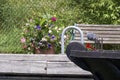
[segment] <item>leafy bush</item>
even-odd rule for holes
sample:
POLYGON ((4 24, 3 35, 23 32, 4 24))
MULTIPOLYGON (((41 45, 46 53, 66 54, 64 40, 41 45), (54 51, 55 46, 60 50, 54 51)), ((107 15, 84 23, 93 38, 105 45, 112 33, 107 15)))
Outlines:
POLYGON ((21 27, 23 27, 27 21, 28 19, 35 18, 39 15, 45 15, 47 13, 53 15, 57 15, 58 20, 59 18, 59 23, 61 23, 62 22, 65 26, 72 25, 77 21, 77 15, 80 15, 78 14, 77 13, 78 9, 77 9, 71 5, 72 1, 72 0, 40 0, 0 0, 0 26, 1 30, 0 31, 1 35, 0 50, 2 52, 8 52, 19 53, 24 52, 21 48, 20 41, 21 35, 21 27), (9 44, 4 44, 4 42, 6 42, 9 44), (16 45, 17 43, 17 46, 13 46, 16 45), (13 32, 14 30, 14 34, 13 32), (11 35, 13 36, 10 36, 11 35))
POLYGON ((29 53, 35 53, 35 50, 48 50, 54 47, 57 52, 58 52, 58 50, 60 46, 60 35, 63 29, 64 29, 64 25, 58 21, 60 20, 55 16, 47 15, 42 15, 44 16, 40 16, 34 19, 32 19, 28 20, 28 24, 27 22, 25 26, 23 26, 23 34, 22 32, 23 37, 21 38, 21 42, 23 46, 23 49, 27 51, 29 53))
POLYGON ((78 6, 80 12, 79 12, 81 17, 81 21, 82 23, 95 24, 120 24, 120 13, 119 15, 120 11, 120 1, 118 0, 74 0, 78 6))

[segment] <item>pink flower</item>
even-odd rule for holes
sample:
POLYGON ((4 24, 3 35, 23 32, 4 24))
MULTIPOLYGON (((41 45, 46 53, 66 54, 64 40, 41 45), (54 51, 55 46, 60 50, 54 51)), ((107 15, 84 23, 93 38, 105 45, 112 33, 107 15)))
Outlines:
POLYGON ((56 17, 52 17, 51 19, 52 21, 56 21, 58 19, 56 17))
POLYGON ((26 39, 25 38, 21 38, 21 43, 25 43, 26 41, 26 39))

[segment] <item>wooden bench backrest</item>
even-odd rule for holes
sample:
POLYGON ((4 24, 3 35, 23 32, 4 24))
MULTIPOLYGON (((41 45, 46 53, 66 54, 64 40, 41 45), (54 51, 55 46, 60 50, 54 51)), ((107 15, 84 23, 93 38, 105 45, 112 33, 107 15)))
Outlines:
MULTIPOLYGON (((91 25, 77 24, 77 28, 78 27, 83 31, 84 37, 84 42, 87 43, 93 43, 93 41, 88 40, 86 36, 87 34, 87 33, 91 32, 97 35, 98 37, 103 38, 103 44, 120 44, 120 25, 91 25)), ((80 35, 78 31, 75 31, 75 33, 74 40, 78 40, 76 41, 80 40, 80 35)))

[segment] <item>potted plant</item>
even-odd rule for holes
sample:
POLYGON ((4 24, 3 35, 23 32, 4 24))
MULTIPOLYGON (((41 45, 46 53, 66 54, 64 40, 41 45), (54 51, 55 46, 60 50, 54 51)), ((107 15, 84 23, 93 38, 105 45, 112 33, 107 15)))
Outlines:
POLYGON ((55 50, 55 52, 59 50, 57 49, 60 49, 60 35, 62 31, 64 28, 64 27, 56 17, 57 16, 44 15, 42 16, 40 16, 34 19, 32 19, 28 20, 28 21, 25 26, 22 27, 23 32, 22 33, 21 44, 22 42, 22 48, 29 53, 46 53, 44 54, 49 53, 54 53, 55 50))

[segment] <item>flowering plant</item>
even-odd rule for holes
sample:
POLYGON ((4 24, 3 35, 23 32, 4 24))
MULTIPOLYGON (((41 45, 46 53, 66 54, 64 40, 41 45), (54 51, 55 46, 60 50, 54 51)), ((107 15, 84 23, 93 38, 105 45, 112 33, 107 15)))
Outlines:
POLYGON ((46 16, 42 16, 35 19, 32 19, 28 20, 28 21, 24 27, 23 25, 23 31, 21 41, 22 45, 24 50, 28 50, 26 51, 33 53, 31 52, 35 53, 36 48, 38 50, 42 49, 40 50, 48 50, 52 48, 53 48, 53 44, 55 49, 57 52, 57 48, 58 50, 60 46, 60 35, 62 31, 63 28, 64 30, 64 26, 62 25, 59 24, 61 23, 57 20, 56 16, 50 16, 44 15, 46 16))
POLYGON ((92 44, 88 43, 86 43, 86 46, 87 50, 95 50, 95 48, 92 44))

